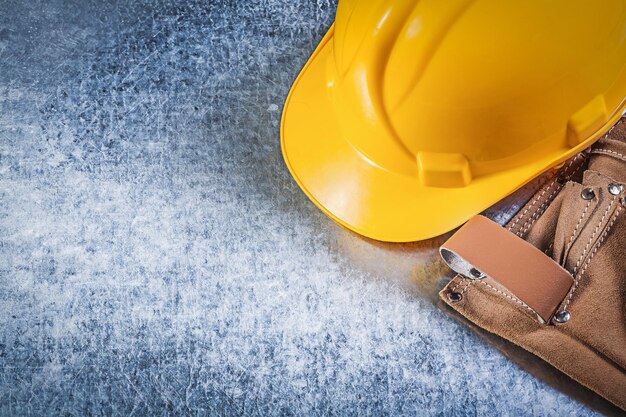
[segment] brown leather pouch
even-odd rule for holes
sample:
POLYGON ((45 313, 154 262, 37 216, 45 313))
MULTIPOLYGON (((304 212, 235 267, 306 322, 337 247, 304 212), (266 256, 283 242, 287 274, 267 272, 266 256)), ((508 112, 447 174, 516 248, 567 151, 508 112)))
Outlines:
POLYGON ((575 380, 626 410, 626 219, 626 122, 620 122, 609 134, 586 152, 575 157, 550 179, 504 228, 494 229, 497 225, 484 218, 475 218, 457 232, 441 249, 443 258, 458 274, 440 293, 441 298, 454 309, 479 326, 508 340, 537 355, 575 380))

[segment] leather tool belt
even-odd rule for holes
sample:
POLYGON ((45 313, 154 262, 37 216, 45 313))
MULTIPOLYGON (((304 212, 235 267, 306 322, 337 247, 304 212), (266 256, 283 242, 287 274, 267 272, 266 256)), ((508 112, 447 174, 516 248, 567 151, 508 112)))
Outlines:
POLYGON ((480 327, 498 335, 535 354, 580 383, 626 411, 626 215, 626 122, 622 121, 590 149, 577 155, 552 175, 531 200, 503 227, 482 216, 474 217, 441 247, 441 254, 445 262, 458 273, 440 293, 441 298, 454 309, 480 327))

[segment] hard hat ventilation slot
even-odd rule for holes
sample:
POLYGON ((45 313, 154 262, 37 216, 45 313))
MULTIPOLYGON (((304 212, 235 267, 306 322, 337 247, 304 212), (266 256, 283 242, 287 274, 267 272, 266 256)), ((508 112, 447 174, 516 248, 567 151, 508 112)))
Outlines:
POLYGON ((469 162, 464 155, 457 153, 446 153, 418 152, 417 156, 419 177, 421 182, 424 186, 448 188, 458 188, 467 186, 472 181, 472 176, 469 162))
POLYGON ((608 120, 608 114, 605 100, 603 95, 598 95, 586 105, 571 116, 568 122, 567 131, 567 142, 570 147, 574 147, 588 139, 604 126, 608 120))

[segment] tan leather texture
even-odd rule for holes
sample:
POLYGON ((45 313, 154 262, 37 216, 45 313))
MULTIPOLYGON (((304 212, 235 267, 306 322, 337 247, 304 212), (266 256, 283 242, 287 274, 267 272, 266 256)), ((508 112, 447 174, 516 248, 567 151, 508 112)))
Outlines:
POLYGON ((573 275, 574 283, 558 307, 556 317, 567 317, 559 323, 553 318, 549 325, 541 324, 512 290, 488 280, 474 280, 457 274, 440 293, 441 298, 452 308, 480 327, 504 338, 538 356, 573 379, 602 396, 622 409, 626 409, 626 124, 622 119, 609 133, 589 150, 578 155, 551 176, 536 194, 504 228, 546 254, 573 275), (450 297, 454 293, 462 296, 450 297))
POLYGON ((532 245, 496 223, 483 216, 476 216, 471 219, 442 246, 440 251, 444 260, 455 271, 470 278, 483 279, 489 278, 503 286, 518 299, 539 315, 543 323, 548 323, 569 291, 574 281, 569 272, 556 262, 532 245), (487 277, 471 276, 480 272, 487 277))

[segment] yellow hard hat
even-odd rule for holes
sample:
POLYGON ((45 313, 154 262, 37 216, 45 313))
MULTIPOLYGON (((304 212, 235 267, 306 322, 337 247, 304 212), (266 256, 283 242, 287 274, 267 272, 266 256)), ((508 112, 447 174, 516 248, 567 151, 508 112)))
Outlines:
POLYGON ((377 240, 401 242, 426 239, 451 230, 553 166, 565 161, 597 140, 619 119, 626 106, 626 0, 535 0, 513 1, 491 0, 340 0, 335 21, 294 83, 285 105, 281 129, 281 144, 286 164, 303 191, 330 217, 355 232, 377 240))

